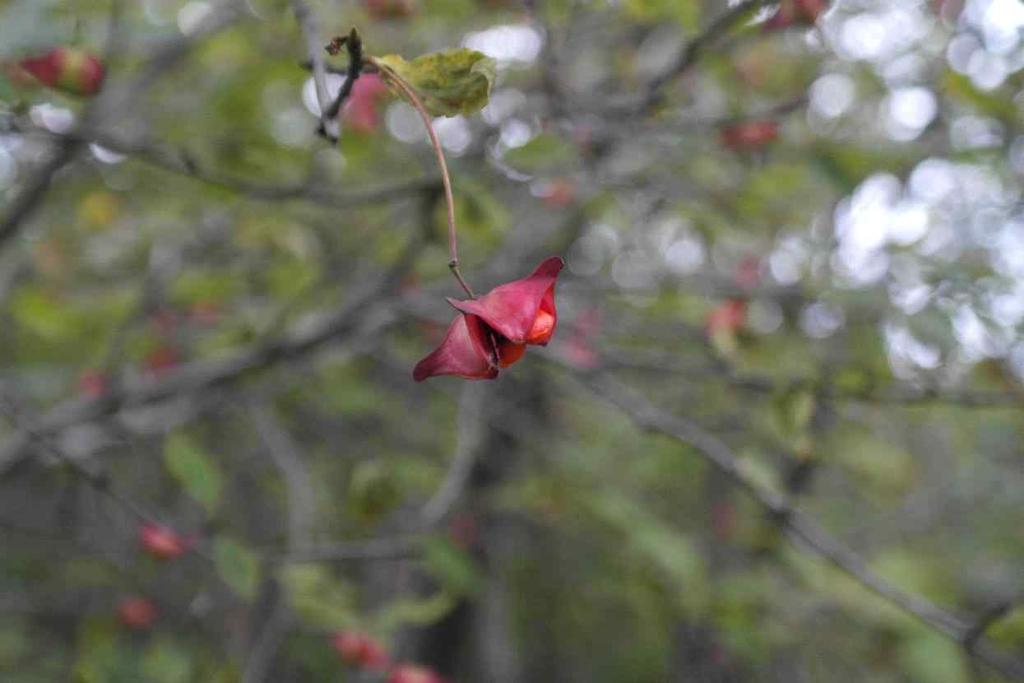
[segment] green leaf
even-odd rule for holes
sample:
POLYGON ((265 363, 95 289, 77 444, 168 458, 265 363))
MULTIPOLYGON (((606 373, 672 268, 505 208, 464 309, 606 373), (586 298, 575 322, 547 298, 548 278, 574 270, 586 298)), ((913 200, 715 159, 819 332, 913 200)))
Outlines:
POLYGON ((496 76, 494 60, 477 51, 462 48, 455 50, 429 54, 407 61, 398 55, 387 55, 377 59, 411 85, 421 97, 426 108, 432 115, 441 116, 470 115, 486 105, 496 76))
POLYGON ((175 434, 168 438, 165 446, 164 457, 165 465, 174 478, 179 481, 186 491, 210 512, 214 511, 220 501, 223 485, 223 476, 220 470, 208 455, 183 434, 175 434))
POLYGON ((235 591, 244 598, 250 600, 256 597, 259 581, 259 563, 255 554, 234 539, 223 537, 216 540, 213 547, 214 563, 221 578, 235 591))

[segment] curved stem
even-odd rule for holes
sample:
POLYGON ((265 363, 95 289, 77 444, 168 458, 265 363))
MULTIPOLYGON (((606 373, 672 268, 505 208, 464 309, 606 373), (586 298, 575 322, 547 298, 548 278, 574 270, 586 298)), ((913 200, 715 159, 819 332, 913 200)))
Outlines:
POLYGON ((449 252, 450 259, 448 265, 455 279, 470 298, 476 297, 460 272, 457 248, 457 236, 453 194, 446 160, 439 140, 433 126, 431 117, 414 88, 395 72, 375 58, 366 56, 366 61, 376 67, 381 76, 396 87, 417 111, 424 123, 432 146, 435 152, 442 178, 447 211, 449 252))

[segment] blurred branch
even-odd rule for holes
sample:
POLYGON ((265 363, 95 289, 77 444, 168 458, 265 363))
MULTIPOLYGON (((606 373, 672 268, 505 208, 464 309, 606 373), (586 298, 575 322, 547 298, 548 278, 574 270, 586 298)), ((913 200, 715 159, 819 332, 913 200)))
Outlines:
POLYGON ((271 576, 264 581, 258 603, 263 603, 264 609, 253 608, 252 613, 257 616, 251 619, 256 627, 256 631, 250 643, 241 679, 242 683, 260 683, 268 679, 276 655, 288 631, 291 620, 285 592, 276 579, 271 576))
POLYGON ((428 529, 443 521, 455 506, 462 494, 470 477, 484 434, 482 417, 487 396, 481 383, 471 383, 464 384, 460 396, 456 427, 456 451, 443 483, 429 500, 423 506, 420 512, 420 523, 428 529))
MULTIPOLYGON (((410 240, 403 252, 393 265, 375 281, 364 286, 339 310, 314 324, 244 348, 224 358, 199 360, 179 367, 160 379, 148 381, 136 387, 115 389, 99 399, 72 399, 58 404, 30 426, 36 435, 51 435, 71 427, 109 417, 124 409, 134 408, 176 397, 190 395, 237 381, 256 372, 295 358, 302 357, 328 344, 361 332, 363 327, 382 327, 393 314, 383 306, 375 318, 367 315, 384 295, 393 290, 419 253, 420 238, 416 236, 410 240)), ((25 430, 19 430, 0 447, 0 476, 9 471, 24 457, 33 440, 25 430)))
POLYGON ((360 205, 384 201, 402 195, 441 191, 441 178, 425 177, 399 181, 369 189, 340 193, 315 185, 308 181, 292 184, 260 183, 204 169, 187 150, 170 148, 164 145, 131 144, 98 129, 80 129, 67 134, 58 134, 22 126, 21 132, 38 134, 62 139, 73 138, 80 141, 96 143, 114 152, 132 157, 145 164, 256 200, 269 202, 292 201, 305 201, 333 209, 350 208, 360 205))
POLYGON ((812 386, 820 399, 914 406, 933 404, 943 404, 969 408, 1024 408, 1024 393, 964 389, 948 390, 935 386, 916 386, 897 382, 887 387, 871 387, 863 389, 846 389, 830 384, 815 386, 813 379, 799 377, 779 378, 753 373, 738 374, 726 363, 716 362, 710 365, 681 365, 675 360, 676 354, 638 356, 634 353, 605 352, 609 368, 648 371, 662 373, 668 372, 690 379, 715 379, 724 381, 738 389, 755 393, 775 394, 797 386, 812 386))
POLYGON ((284 563, 305 563, 351 561, 404 559, 418 555, 420 551, 420 539, 414 536, 407 537, 383 538, 323 545, 300 551, 292 552, 281 558, 284 563))
POLYGON ((648 113, 661 103, 664 96, 662 88, 696 64, 709 48, 763 5, 769 4, 769 0, 743 0, 717 17, 699 34, 692 39, 673 63, 665 70, 651 79, 647 84, 645 92, 636 108, 638 113, 648 113))
POLYGON ((989 628, 1007 616, 1014 610, 1024 603, 1024 595, 1016 598, 1000 601, 982 613, 963 635, 962 642, 965 649, 970 652, 975 650, 989 628))
POLYGON ((306 40, 308 56, 311 66, 320 114, 320 124, 317 132, 332 142, 337 142, 339 133, 339 125, 336 117, 331 117, 330 112, 332 104, 327 84, 324 54, 324 44, 318 20, 311 7, 303 0, 292 0, 293 12, 306 40))
MULTIPOLYGON (((791 507, 784 497, 764 487, 741 469, 737 458, 728 445, 689 420, 665 413, 631 389, 602 374, 584 376, 572 375, 572 380, 621 411, 640 429, 662 434, 692 448, 764 508, 776 524, 805 547, 869 590, 937 632, 964 646, 972 627, 963 618, 932 603, 923 597, 905 592, 872 571, 860 556, 831 535, 805 514, 791 507)), ((995 649, 986 642, 977 638, 968 653, 1009 679, 1024 679, 1024 663, 995 649)))
MULTIPOLYGON (((227 0, 211 12, 206 22, 190 34, 173 40, 155 51, 138 70, 137 75, 133 81, 120 89, 104 87, 99 96, 88 105, 81 117, 81 127, 87 129, 93 126, 96 120, 103 120, 108 112, 115 111, 136 100, 164 73, 185 57, 196 43, 230 25, 240 14, 241 0, 227 0)), ((25 183, 21 191, 14 197, 0 223, 0 247, 16 235, 21 225, 35 210, 46 194, 55 175, 73 160, 85 142, 80 136, 69 135, 60 138, 48 158, 25 183)), ((108 41, 107 59, 118 47, 119 3, 115 3, 111 18, 111 35, 108 41)))
POLYGON ((247 410, 257 434, 265 446, 268 454, 284 479, 287 493, 288 509, 288 547, 291 552, 300 552, 312 546, 315 525, 315 493, 309 471, 297 446, 280 423, 265 399, 253 397, 247 401, 247 410))

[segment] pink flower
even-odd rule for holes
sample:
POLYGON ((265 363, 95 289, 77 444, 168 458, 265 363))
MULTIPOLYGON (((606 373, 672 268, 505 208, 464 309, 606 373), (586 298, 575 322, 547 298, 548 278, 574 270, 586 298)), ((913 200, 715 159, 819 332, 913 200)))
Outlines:
POLYGON ((542 262, 529 276, 499 286, 480 298, 472 300, 447 299, 460 313, 450 325, 440 346, 416 365, 412 376, 418 382, 437 375, 453 375, 469 379, 492 379, 497 376, 499 367, 507 367, 521 358, 527 345, 546 345, 553 335, 557 322, 554 294, 555 281, 564 263, 561 258, 551 257, 542 262))

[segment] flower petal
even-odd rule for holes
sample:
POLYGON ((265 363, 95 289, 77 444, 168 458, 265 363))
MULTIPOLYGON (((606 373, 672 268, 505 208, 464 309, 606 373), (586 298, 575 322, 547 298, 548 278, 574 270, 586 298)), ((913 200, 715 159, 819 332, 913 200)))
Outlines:
POLYGON ((451 323, 440 346, 416 364, 413 373, 413 379, 419 382, 436 375, 454 375, 468 379, 492 379, 498 375, 497 365, 486 327, 477 316, 459 314, 451 323))
POLYGON ((557 277, 564 264, 560 257, 551 257, 542 262, 529 276, 496 287, 492 291, 476 300, 460 300, 448 299, 449 303, 464 313, 478 316, 491 328, 510 341, 519 344, 547 344, 553 334, 557 318, 554 300, 554 288, 557 277), (548 315, 538 320, 541 310, 548 315))

